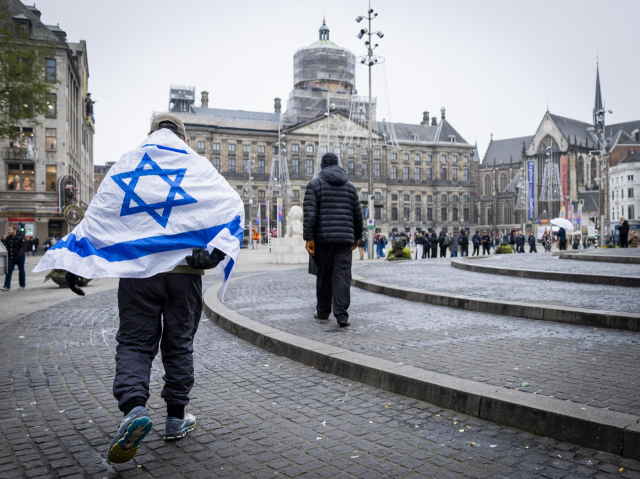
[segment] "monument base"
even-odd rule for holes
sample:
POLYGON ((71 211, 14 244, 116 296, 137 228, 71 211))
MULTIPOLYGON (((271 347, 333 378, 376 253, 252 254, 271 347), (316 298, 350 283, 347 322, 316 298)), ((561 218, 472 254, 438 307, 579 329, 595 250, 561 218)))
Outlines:
POLYGON ((280 238, 271 238, 271 249, 272 263, 277 264, 308 264, 309 259, 309 255, 305 248, 306 242, 300 237, 284 237, 280 238))

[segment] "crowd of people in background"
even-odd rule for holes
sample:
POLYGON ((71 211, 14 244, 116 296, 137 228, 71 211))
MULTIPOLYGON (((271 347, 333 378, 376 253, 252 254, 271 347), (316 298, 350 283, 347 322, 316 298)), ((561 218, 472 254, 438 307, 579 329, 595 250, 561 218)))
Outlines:
MULTIPOLYGON (((486 230, 476 230, 472 232, 464 229, 452 232, 429 230, 419 230, 413 233, 395 229, 389 233, 389 238, 379 232, 374 233, 375 258, 384 259, 388 250, 387 246, 398 240, 403 241, 406 247, 415 247, 412 253, 412 258, 417 260, 434 258, 455 257, 480 256, 481 250, 483 256, 492 254, 500 246, 508 245, 514 254, 538 253, 538 244, 545 253, 551 252, 553 245, 557 244, 558 250, 577 249, 587 249, 592 246, 597 247, 597 241, 582 234, 570 234, 563 228, 552 231, 547 227, 539 239, 533 232, 529 232, 528 236, 521 230, 514 230, 500 234, 494 234, 486 230)), ((621 247, 628 242, 624 234, 625 230, 621 220, 619 240, 614 234, 607 237, 607 246, 617 245, 621 247)), ((358 244, 361 260, 363 260, 368 248, 368 236, 365 230, 358 244)))

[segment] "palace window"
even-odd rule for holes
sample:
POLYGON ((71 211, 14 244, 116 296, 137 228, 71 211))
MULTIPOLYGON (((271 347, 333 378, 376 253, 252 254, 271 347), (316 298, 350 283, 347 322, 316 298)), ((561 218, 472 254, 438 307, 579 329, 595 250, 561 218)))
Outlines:
POLYGON ((432 161, 432 155, 427 155, 426 157, 426 161, 429 163, 433 162, 432 161))
POLYGON ((215 151, 220 151, 220 143, 213 143, 212 146, 212 150, 215 151))
POLYGON ((234 173, 236 171, 235 164, 235 158, 229 158, 228 161, 228 170, 230 173, 234 173))
POLYGON ((265 160, 263 159, 259 159, 258 162, 258 174, 265 174, 265 160))
POLYGON ((361 175, 363 176, 367 176, 368 173, 366 172, 368 171, 367 167, 368 163, 366 162, 362 162, 361 165, 361 175))
POLYGON ((243 161, 243 173, 249 173, 250 171, 250 161, 248 158, 244 158, 243 161))
POLYGON ((458 163, 458 157, 457 155, 453 155, 452 158, 452 163, 458 163))
POLYGON ((468 182, 469 180, 469 171, 468 169, 464 169, 463 172, 463 181, 468 182))
POLYGON ((313 153, 314 151, 314 146, 310 144, 306 145, 306 152, 309 153, 313 153))
POLYGON ((403 167, 403 180, 408 180, 409 178, 409 167, 403 167))
POLYGON ((441 197, 441 201, 442 203, 446 203, 448 198, 447 195, 448 194, 442 194, 441 197))
POLYGON ((374 156, 376 157, 380 157, 381 155, 381 150, 379 149, 375 149, 374 152, 374 156))
POLYGON ((263 145, 259 145, 258 148, 258 153, 261 154, 265 154, 265 146, 263 145))
POLYGON ((430 167, 426 169, 426 179, 430 181, 432 180, 432 168, 430 167))
POLYGON ((416 203, 420 203, 421 201, 421 195, 416 195, 415 198, 416 203))
POLYGON ((397 180, 397 167, 395 166, 391 166, 391 179, 395 180, 396 178, 397 180))
POLYGON ((312 175, 314 172, 314 162, 312 159, 308 159, 306 162, 306 173, 312 175))
POLYGON ((197 141, 197 150, 199 151, 203 151, 205 148, 205 142, 203 141, 197 141))
POLYGON ((391 161, 397 161, 397 153, 393 152, 395 153, 391 153, 391 161))
POLYGON ((348 150, 348 155, 355 155, 355 148, 351 147, 349 147, 348 150))
POLYGON ((392 221, 397 221, 398 217, 397 207, 392 207, 391 211, 392 221))
POLYGON ((446 222, 447 220, 447 208, 445 207, 443 208, 441 208, 441 220, 442 222, 446 222))
POLYGON ((459 202, 459 197, 457 195, 453 195, 452 198, 452 202, 457 203, 459 202))
POLYGON ((421 212, 421 208, 419 207, 418 206, 415 210, 415 220, 416 222, 420 222, 422 221, 421 212))
POLYGON ((433 201, 433 196, 431 195, 427 195, 427 202, 430 203, 433 201))
POLYGON ((381 175, 381 165, 379 162, 375 162, 374 165, 374 176, 376 177, 380 177, 381 175))
POLYGON ((300 151, 300 145, 298 144, 292 144, 292 152, 297 153, 300 151))
POLYGON ((403 201, 409 202, 410 200, 410 195, 408 194, 404 194, 403 197, 403 201))
POLYGON ((246 144, 244 145, 243 146, 243 153, 248 154, 250 153, 250 145, 246 144))
POLYGON ((293 158, 292 161, 292 173, 294 174, 298 174, 300 171, 299 172, 300 160, 297 158, 293 158))
POLYGON ((416 163, 420 163, 421 161, 421 155, 419 153, 415 153, 414 159, 416 163))
POLYGON ((236 150, 236 144, 234 143, 229 143, 228 146, 228 151, 231 152, 235 152, 236 150))
POLYGON ((458 208, 454 207, 452 210, 452 221, 458 221, 458 208))
POLYGON ((441 163, 446 163, 446 155, 441 155, 440 157, 441 163))
POLYGON ((348 173, 352 175, 355 175, 355 162, 353 161, 349 161, 348 164, 348 173))
POLYGON ((220 171, 220 159, 219 157, 215 157, 213 158, 212 159, 212 164, 216 170, 220 171))
POLYGON ((381 220, 381 212, 382 208, 379 206, 374 206, 374 219, 377 220, 381 220))
POLYGON ((468 156, 464 156, 463 158, 463 162, 464 164, 468 164, 469 162, 469 158, 468 156))
POLYGON ((408 162, 409 160, 409 155, 408 153, 404 153, 403 156, 403 160, 404 162, 408 162))
POLYGON ((433 208, 427 208, 427 221, 433 221, 433 208))
POLYGON ((447 177, 447 172, 446 167, 441 167, 440 172, 440 178, 442 181, 446 181, 447 177))
POLYGON ((421 168, 417 167, 414 170, 414 180, 417 181, 421 181, 421 168))
POLYGON ((323 155, 327 153, 328 151, 328 147, 326 146, 321 146, 320 149, 320 153, 323 155))
POLYGON ((404 208, 403 209, 403 215, 404 221, 409 221, 410 219, 410 208, 406 207, 404 208))
POLYGON ((458 169, 456 168, 452 168, 452 179, 453 181, 457 181, 458 179, 458 169))
POLYGON ((398 199, 398 195, 396 194, 392 194, 391 197, 392 201, 397 201, 398 199))

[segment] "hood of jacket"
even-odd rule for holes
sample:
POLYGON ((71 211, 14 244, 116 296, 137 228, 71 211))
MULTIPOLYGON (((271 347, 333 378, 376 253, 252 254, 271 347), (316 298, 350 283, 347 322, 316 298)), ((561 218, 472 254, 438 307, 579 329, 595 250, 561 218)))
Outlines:
POLYGON ((320 173, 319 177, 331 184, 335 186, 340 186, 346 183, 348 179, 346 171, 337 165, 333 165, 323 168, 320 173))

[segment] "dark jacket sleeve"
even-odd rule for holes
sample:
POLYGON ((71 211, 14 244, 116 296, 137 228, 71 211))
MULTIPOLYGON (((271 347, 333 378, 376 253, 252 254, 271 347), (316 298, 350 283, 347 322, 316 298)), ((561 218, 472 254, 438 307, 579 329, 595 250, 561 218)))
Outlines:
POLYGON ((312 180, 307 185, 303 202, 303 212, 304 216, 303 229, 303 238, 306 242, 312 240, 314 237, 316 227, 318 211, 318 200, 316 191, 314 187, 317 183, 316 180, 312 180))
POLYGON ((363 231, 363 216, 358 194, 354 186, 352 185, 353 198, 352 203, 353 212, 354 218, 354 238, 361 238, 363 231))

